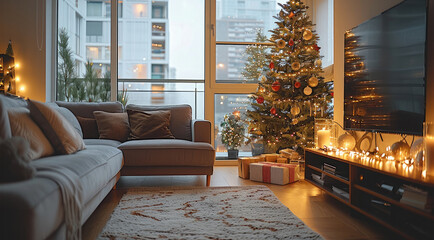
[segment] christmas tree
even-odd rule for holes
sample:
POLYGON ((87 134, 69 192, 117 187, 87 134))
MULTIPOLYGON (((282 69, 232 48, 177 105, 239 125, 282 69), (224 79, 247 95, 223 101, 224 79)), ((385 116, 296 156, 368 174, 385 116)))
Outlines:
MULTIPOLYGON (((258 81, 263 71, 265 66, 268 66, 268 61, 266 57, 267 52, 266 51, 267 47, 262 45, 251 45, 246 48, 245 53, 247 57, 245 66, 241 74, 247 82, 254 82, 258 81)), ((259 29, 256 34, 256 42, 267 42, 267 36, 263 35, 261 29, 259 29)))
POLYGON ((261 78, 257 91, 252 96, 252 110, 247 111, 247 115, 250 119, 249 130, 252 140, 262 140, 268 152, 274 152, 282 148, 293 148, 302 154, 304 147, 314 147, 314 117, 330 118, 332 114, 332 108, 330 103, 332 99, 331 92, 332 82, 325 83, 322 76, 321 59, 317 42, 319 38, 313 29, 313 25, 306 13, 307 6, 301 0, 292 0, 284 4, 279 4, 282 9, 276 17, 277 28, 270 31, 272 34, 269 40, 272 44, 271 53, 267 55, 269 69, 261 78))
POLYGON ((5 54, 11 57, 14 57, 14 54, 11 41, 10 39, 7 47, 6 52, 5 54))

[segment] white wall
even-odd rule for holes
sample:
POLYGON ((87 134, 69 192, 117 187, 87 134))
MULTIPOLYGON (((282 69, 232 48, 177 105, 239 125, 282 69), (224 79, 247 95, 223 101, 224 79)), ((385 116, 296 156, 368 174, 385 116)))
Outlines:
POLYGON ((18 91, 22 86, 25 90, 16 94, 30 98, 35 100, 46 101, 46 92, 47 88, 46 83, 46 28, 45 30, 46 22, 45 16, 46 10, 46 0, 2 0, 0 3, 0 9, 2 9, 0 16, 0 52, 4 53, 8 44, 9 39, 12 40, 12 45, 14 52, 15 62, 20 64, 20 68, 16 70, 16 76, 19 76, 20 80, 17 87, 18 91))
MULTIPOLYGON (((380 0, 382 1, 374 0, 334 0, 334 81, 334 95, 335 99, 334 112, 334 120, 343 125, 344 95, 344 35, 345 31, 356 26, 403 1, 401 0, 380 0)), ((386 134, 382 134, 384 141, 383 143, 378 137, 378 143, 380 151, 384 151, 386 147, 401 139, 400 135, 386 134)))

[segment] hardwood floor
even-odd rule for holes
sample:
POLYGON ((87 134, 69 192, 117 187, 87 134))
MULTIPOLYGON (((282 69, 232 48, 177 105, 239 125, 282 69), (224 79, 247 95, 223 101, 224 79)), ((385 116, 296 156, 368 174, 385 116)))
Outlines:
MULTIPOLYGON (((268 186, 280 200, 284 204, 298 217, 312 229, 320 234, 326 239, 340 240, 341 239, 355 239, 359 240, 366 239, 400 239, 391 232, 366 218, 359 215, 353 212, 347 207, 329 196, 313 185, 303 180, 283 186, 268 184, 264 184, 238 178, 237 166, 216 166, 212 176, 210 186, 230 186, 257 185, 259 184, 268 186)), ((126 176, 120 178, 116 190, 112 190, 109 194, 87 221, 82 229, 83 239, 95 239, 103 228, 123 194, 130 188, 135 187, 185 186, 205 186, 206 182, 206 176, 156 176, 134 177, 126 176)))

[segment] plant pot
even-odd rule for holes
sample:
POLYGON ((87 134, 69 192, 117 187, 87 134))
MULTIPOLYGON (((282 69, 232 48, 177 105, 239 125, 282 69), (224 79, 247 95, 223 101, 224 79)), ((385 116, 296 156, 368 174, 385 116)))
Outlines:
POLYGON ((238 155, 239 151, 238 149, 231 149, 233 150, 228 150, 228 159, 238 159, 238 155))
POLYGON ((264 147, 263 143, 251 143, 252 156, 256 156, 260 155, 264 153, 264 147))

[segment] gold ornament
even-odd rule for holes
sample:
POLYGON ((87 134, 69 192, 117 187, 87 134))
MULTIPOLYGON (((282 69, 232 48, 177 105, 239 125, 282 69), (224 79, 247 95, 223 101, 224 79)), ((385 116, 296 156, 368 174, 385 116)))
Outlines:
POLYGON ((310 79, 309 77, 308 84, 310 87, 314 87, 318 86, 318 78, 314 77, 311 77, 310 79))
POLYGON ((295 105, 291 106, 291 111, 290 109, 291 114, 295 116, 299 114, 300 112, 300 108, 297 104, 293 104, 295 105))
POLYGON ((355 138, 351 135, 349 133, 345 132, 345 133, 340 136, 339 135, 338 142, 338 146, 341 148, 348 150, 353 150, 356 144, 356 142, 355 138))
POLYGON ((286 46, 286 42, 282 39, 281 39, 277 41, 277 47, 280 48, 284 48, 286 46))
POLYGON ((303 34, 303 39, 307 41, 311 39, 312 39, 313 35, 313 33, 309 30, 305 30, 303 34))
POLYGON ((303 91, 306 96, 307 94, 307 96, 312 94, 312 87, 311 89, 308 85, 307 87, 305 87, 303 91))
POLYGON ((294 119, 296 118, 292 119, 292 124, 295 125, 298 123, 298 119, 294 119))
POLYGON ((394 143, 391 147, 391 153, 395 160, 399 161, 406 160, 409 156, 410 152, 410 148, 408 144, 407 143, 403 141, 401 141, 394 143))
POLYGON ((262 76, 261 79, 261 81, 266 81, 268 79, 264 76, 262 76))
POLYGON ((292 70, 296 71, 300 69, 301 68, 301 64, 298 62, 293 62, 291 65, 292 70))
POLYGON ((316 60, 314 64, 315 64, 316 67, 321 67, 322 63, 321 59, 317 59, 319 60, 316 60))

